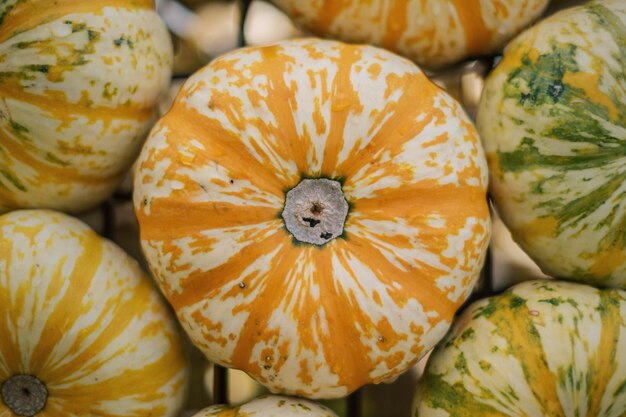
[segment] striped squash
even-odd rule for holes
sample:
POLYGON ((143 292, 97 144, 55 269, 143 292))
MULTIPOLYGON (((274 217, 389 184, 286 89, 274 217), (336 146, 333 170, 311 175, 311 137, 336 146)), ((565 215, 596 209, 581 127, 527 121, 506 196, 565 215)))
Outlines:
POLYGON ((186 362, 173 320, 156 290, 142 273, 137 263, 112 243, 101 238, 82 223, 65 215, 45 210, 19 210, 0 216, 0 417, 32 416, 43 417, 67 417, 100 416, 115 417, 176 416, 182 405, 186 383, 186 362))
POLYGON ((271 0, 279 7, 307 29, 318 35, 331 37, 351 42, 375 44, 408 57, 424 67, 437 68, 458 62, 468 57, 489 54, 499 51, 506 42, 542 13, 549 1, 544 0, 334 0, 271 0))
POLYGON ((240 406, 230 407, 223 405, 216 405, 206 408, 191 417, 278 417, 282 416, 289 417, 338 417, 333 411, 323 406, 313 402, 301 399, 272 395, 269 395, 260 397, 240 406))
POLYGON ((430 357, 425 373, 418 383, 413 417, 503 417, 510 416, 555 417, 576 416, 599 417, 622 417, 626 415, 626 291, 614 289, 601 290, 582 284, 546 280, 526 282, 511 288, 503 294, 473 303, 457 320, 448 335, 430 357))
POLYGON ((159 92, 169 84, 172 61, 172 47, 168 32, 153 8, 153 0, 2 0, 0 7, 0 212, 21 208, 52 208, 67 211, 80 211, 95 205, 108 197, 121 180, 139 151, 148 129, 155 120, 155 107, 159 92))
POLYGON ((382 49, 306 38, 261 48, 240 49, 216 60, 186 81, 171 110, 155 125, 137 164, 134 200, 143 248, 155 276, 195 344, 217 363, 244 370, 274 391, 317 398, 342 396, 367 383, 384 381, 407 369, 444 335, 457 308, 468 296, 481 268, 490 228, 486 198, 486 163, 474 128, 457 103, 427 79, 415 65, 382 49))
POLYGON ((602 0, 560 12, 520 36, 508 46, 502 61, 488 78, 479 109, 477 121, 490 166, 492 193, 500 213, 517 241, 547 274, 594 284, 626 288, 626 173, 624 169, 626 142, 626 2, 619 0, 602 0))

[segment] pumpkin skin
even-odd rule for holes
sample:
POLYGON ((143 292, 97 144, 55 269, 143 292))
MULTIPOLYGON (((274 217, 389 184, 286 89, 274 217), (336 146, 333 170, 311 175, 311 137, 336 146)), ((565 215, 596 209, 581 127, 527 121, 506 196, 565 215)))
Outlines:
POLYGON ((430 357, 425 373, 418 383, 414 416, 461 417, 505 416, 562 417, 566 416, 619 417, 626 415, 626 364, 623 359, 626 348, 626 292, 615 289, 600 290, 590 286, 574 283, 546 280, 527 282, 514 286, 501 295, 478 301, 463 312, 446 337, 430 357))
POLYGON ((333 411, 319 404, 309 401, 301 399, 274 395, 269 395, 260 397, 240 406, 234 407, 230 407, 223 405, 216 405, 208 407, 193 415, 192 417, 278 417, 283 416, 292 417, 338 417, 333 411))
POLYGON ((0 4, 0 147, 0 212, 21 208, 50 208, 73 212, 85 210, 96 205, 108 197, 119 183, 136 157, 149 128, 154 124, 157 98, 170 81, 172 60, 172 44, 167 29, 153 9, 153 0, 53 0, 7 0, 0 4))
MULTIPOLYGON (((14 375, 33 375, 46 385, 48 393, 45 408, 35 416, 40 417, 107 415, 112 417, 175 416, 181 410, 186 386, 187 372, 186 361, 173 319, 157 291, 141 271, 137 263, 111 242, 101 238, 80 221, 55 212, 44 210, 19 210, 0 216, 0 382, 3 394, 14 375)), ((0 417, 15 417, 5 400, 0 396, 0 417)))
POLYGON ((140 225, 142 247, 152 271, 193 342, 215 363, 243 370, 273 391, 315 398, 341 397, 365 384, 393 378, 413 364, 445 334, 455 312, 469 294, 481 269, 490 231, 489 213, 486 203, 486 164, 474 128, 458 104, 408 61, 378 48, 305 38, 261 48, 241 49, 217 59, 187 80, 169 112, 154 127, 136 165, 134 204, 140 225), (309 179, 340 185, 349 213, 342 230, 324 244, 311 244, 295 239, 285 224, 286 194, 309 179))
POLYGON ((521 35, 508 46, 502 61, 488 78, 478 111, 477 125, 486 150, 491 176, 491 192, 499 212, 516 240, 547 274, 597 285, 626 288, 626 242, 623 231, 626 226, 626 211, 623 197, 626 186, 621 148, 626 142, 626 52, 624 48, 624 31, 626 27, 626 2, 608 0, 584 5, 557 13, 521 35))
POLYGON ((458 62, 468 57, 495 53, 501 49, 507 41, 535 19, 540 16, 548 4, 548 0, 392 0, 317 0, 271 0, 300 24, 315 34, 352 42, 374 44, 403 55, 428 68, 438 68, 458 62))

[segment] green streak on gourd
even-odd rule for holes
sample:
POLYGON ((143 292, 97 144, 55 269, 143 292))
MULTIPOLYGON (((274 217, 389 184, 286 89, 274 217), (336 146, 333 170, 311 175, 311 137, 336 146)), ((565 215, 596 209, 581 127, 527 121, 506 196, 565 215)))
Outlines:
POLYGON ((9 125, 11 129, 19 138, 24 140, 28 140, 28 137, 24 135, 29 132, 29 129, 25 126, 19 123, 12 119, 9 120, 9 125))
POLYGON ((0 3, 0 24, 1 26, 5 18, 16 5, 25 1, 26 0, 14 0, 16 1, 12 2, 9 0, 2 0, 0 3))
MULTIPOLYGON (((443 409, 450 413, 450 417, 471 417, 482 416, 486 414, 495 415, 502 414, 491 406, 478 400, 475 395, 467 391, 462 383, 456 383, 452 385, 445 381, 441 375, 429 374, 425 379, 429 382, 424 385, 424 391, 422 397, 426 404, 433 408, 443 409)), ((416 416, 420 415, 416 412, 416 416)))
POLYGON ((469 374, 469 370, 467 365, 467 361, 463 352, 459 352, 461 353, 457 356, 454 367, 462 374, 469 374))
POLYGON ((0 170, 0 174, 7 180, 16 188, 21 191, 25 192, 27 189, 23 183, 16 177, 11 173, 5 170, 0 170))
POLYGON ((509 307, 513 310, 520 309, 518 308, 526 307, 526 300, 518 296, 512 296, 509 302, 509 307))
MULTIPOLYGON (((600 244, 607 247, 611 247, 626 248, 626 215, 623 215, 617 223, 612 222, 615 216, 615 212, 613 210, 610 215, 611 216, 610 223, 611 227, 607 229, 606 234, 600 242, 600 244)), ((626 196, 622 195, 621 194, 620 198, 622 199, 626 196)))
POLYGON ((492 299, 489 299, 487 305, 483 306, 481 306, 477 309, 472 318, 474 319, 478 318, 482 316, 483 317, 488 318, 493 315, 498 307, 497 302, 492 299))
POLYGON ((575 226, 598 209, 610 199, 626 180, 626 172, 622 172, 617 174, 601 186, 594 189, 587 194, 563 204, 559 198, 546 201, 538 206, 543 207, 552 207, 554 215, 559 224, 558 232, 560 232, 566 227, 575 226))
MULTIPOLYGON (((626 141, 614 136, 606 125, 615 124, 626 128, 626 104, 617 99, 614 94, 609 94, 618 111, 618 122, 610 121, 608 108, 590 101, 583 90, 569 85, 563 81, 566 72, 579 72, 575 58, 577 46, 554 43, 550 52, 541 54, 534 63, 527 55, 522 58, 520 67, 510 72, 504 87, 505 98, 516 100, 528 114, 539 112, 550 116, 552 121, 538 136, 575 144, 588 143, 584 150, 573 149, 566 155, 547 154, 537 144, 537 139, 529 136, 523 138, 513 152, 498 152, 499 164, 503 172, 523 172, 545 168, 559 173, 539 179, 530 185, 535 194, 554 193, 553 189, 565 180, 566 172, 603 168, 608 164, 619 161, 626 156, 626 141)), ((626 179, 626 172, 619 172, 607 178, 603 185, 596 187, 587 194, 569 201, 558 195, 537 205, 536 208, 548 209, 558 221, 557 234, 569 227, 575 226, 611 199, 626 179)), ((597 4, 589 7, 598 20, 598 24, 609 22, 605 29, 610 30, 617 42, 626 39, 626 28, 606 7, 597 4)), ((613 232, 607 238, 611 243, 619 241, 619 247, 626 247, 626 239, 620 237, 625 229, 620 232, 613 232)), ((620 45, 622 58, 626 58, 626 41, 620 45)), ((626 218, 618 222, 626 226, 626 218)))
POLYGON ((550 304, 553 306, 557 307, 563 304, 568 304, 572 307, 576 309, 578 309, 578 304, 575 300, 571 298, 567 298, 565 299, 561 297, 551 297, 553 298, 537 300, 539 301, 537 302, 550 304))
MULTIPOLYGON (((549 114, 553 121, 539 136, 575 143, 591 143, 593 148, 577 155, 543 155, 535 144, 535 139, 531 137, 524 137, 514 152, 499 152, 501 169, 506 172, 518 172, 540 167, 548 167, 559 170, 577 170, 605 165, 606 158, 616 159, 626 154, 626 144, 621 140, 613 136, 609 130, 604 127, 600 120, 609 120, 608 108, 590 101, 583 90, 571 86, 563 81, 566 71, 575 72, 579 71, 575 58, 577 48, 573 45, 558 45, 554 42, 551 52, 540 55, 536 62, 532 62, 527 55, 521 60, 521 66, 510 73, 504 87, 505 98, 517 100, 526 112, 532 114, 539 110, 549 114)), ((613 97, 611 98, 622 114, 626 114, 626 105, 613 97)))
POLYGON ((472 339, 475 333, 474 329, 470 327, 471 328, 466 329, 460 336, 459 338, 461 341, 465 341, 469 339, 472 339))
MULTIPOLYGON (((78 23, 67 19, 63 24, 71 26, 73 34, 78 33, 85 33, 86 42, 83 47, 75 49, 58 56, 55 64, 27 64, 20 67, 20 71, 0 72, 0 81, 13 79, 20 80, 31 80, 36 79, 36 73, 41 73, 46 74, 51 73, 53 69, 60 67, 65 71, 69 68, 85 65, 90 62, 87 57, 95 52, 95 44, 101 39, 101 34, 97 31, 90 29, 86 23, 78 23)), ((20 49, 26 49, 37 48, 43 45, 51 42, 54 47, 56 40, 53 38, 45 38, 32 41, 16 43, 13 47, 20 49)))
MULTIPOLYGON (((551 52, 541 54, 534 63, 526 54, 521 61, 521 66, 510 72, 504 87, 504 98, 516 100, 525 111, 530 114, 540 111, 550 116, 554 122, 539 135, 572 143, 590 143, 594 147, 575 155, 543 155, 531 137, 524 137, 515 152, 498 152, 501 169, 506 172, 519 172, 534 168, 545 167, 564 171, 577 170, 605 165, 608 160, 617 159, 626 155, 626 143, 615 137, 600 121, 609 121, 609 112, 607 108, 590 100, 582 89, 573 87, 564 82, 563 78, 568 71, 574 73, 580 71, 575 57, 578 48, 574 45, 560 44, 553 42, 551 52)), ((618 109, 620 116, 618 125, 626 126, 626 105, 611 94, 612 101, 618 109)))
POLYGON ((46 152, 45 157, 46 160, 51 163, 65 167, 70 165, 70 163, 61 159, 52 153, 50 152, 46 152))
MULTIPOLYGON (((596 29, 606 31, 610 33, 618 47, 620 51, 620 56, 616 56, 615 58, 622 63, 622 68, 626 63, 626 24, 614 13, 600 2, 592 2, 586 6, 589 13, 596 21, 596 29)), ((623 71, 622 73, 612 74, 617 76, 617 79, 625 80, 626 76, 623 71)))
POLYGON ((504 87, 504 98, 514 98, 528 111, 534 114, 534 109, 538 106, 557 103, 565 92, 562 79, 566 70, 574 72, 579 70, 575 59, 576 47, 572 45, 559 45, 554 43, 550 53, 540 55, 537 61, 533 63, 527 53, 521 60, 521 66, 510 72, 504 87))

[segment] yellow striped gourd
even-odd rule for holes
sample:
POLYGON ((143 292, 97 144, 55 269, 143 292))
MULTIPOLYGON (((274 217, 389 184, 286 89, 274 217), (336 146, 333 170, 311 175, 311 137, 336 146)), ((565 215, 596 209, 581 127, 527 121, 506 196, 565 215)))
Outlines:
POLYGON ((172 61, 172 44, 167 30, 153 8, 153 0, 2 0, 0 4, 0 212, 21 208, 47 208, 76 212, 92 207, 108 197, 119 183, 138 153, 149 128, 155 120, 155 109, 159 92, 169 84, 172 61))
POLYGON ((586 285, 561 281, 544 280, 527 282, 512 287, 503 294, 479 301, 469 306, 457 320, 446 337, 435 350, 429 359, 425 373, 418 383, 413 417, 500 417, 517 416, 550 417, 582 416, 591 417, 623 417, 626 413, 626 291, 614 289, 598 289, 586 285))
POLYGON ((0 417, 34 416, 41 417, 72 417, 95 416, 120 417, 173 417, 178 415, 184 398, 187 376, 186 361, 173 318, 154 287, 133 260, 114 244, 100 237, 83 223, 66 215, 44 210, 19 210, 0 216, 0 417))

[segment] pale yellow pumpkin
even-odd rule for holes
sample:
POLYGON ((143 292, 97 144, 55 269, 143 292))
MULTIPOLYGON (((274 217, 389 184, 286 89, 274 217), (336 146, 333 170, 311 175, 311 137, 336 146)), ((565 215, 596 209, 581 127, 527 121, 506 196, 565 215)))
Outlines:
POLYGON ((52 211, 36 210, 20 210, 0 216, 0 417, 14 417, 22 415, 42 417, 72 417, 95 416, 120 417, 172 417, 178 415, 184 398, 187 377, 186 362, 174 321, 158 293, 140 269, 138 264, 112 243, 101 238, 80 221, 52 211))
POLYGON ((390 379, 409 368, 444 335, 457 309, 468 296, 482 266, 490 229, 486 198, 487 166, 474 128, 458 104, 434 84, 411 62, 381 49, 306 38, 261 48, 242 49, 221 57, 187 80, 172 108, 154 128, 138 161, 135 184, 135 206, 141 229, 142 244, 151 269, 195 344, 216 363, 244 370, 274 391, 318 398, 343 396, 365 384, 390 379))
POLYGON ((0 7, 0 212, 21 208, 52 208, 67 211, 80 211, 96 205, 110 195, 121 180, 139 151, 148 129, 155 121, 155 107, 160 91, 168 85, 171 76, 172 46, 167 30, 153 8, 153 0, 3 0, 0 7))

